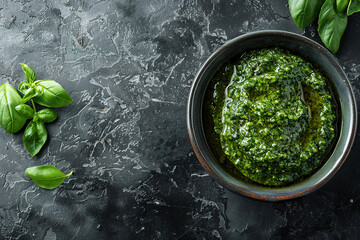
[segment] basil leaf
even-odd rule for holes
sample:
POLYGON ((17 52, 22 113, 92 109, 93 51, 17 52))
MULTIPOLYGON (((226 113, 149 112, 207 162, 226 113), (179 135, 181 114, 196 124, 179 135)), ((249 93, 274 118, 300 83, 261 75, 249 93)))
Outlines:
POLYGON ((15 88, 8 83, 3 83, 5 84, 0 85, 0 124, 6 132, 11 133, 15 133, 19 131, 25 125, 26 119, 21 116, 15 109, 17 105, 21 104, 21 98, 15 88))
POLYGON ((341 39, 342 36, 346 28, 347 24, 347 17, 346 13, 338 13, 335 8, 335 0, 327 0, 322 7, 320 12, 318 26, 318 31, 321 38, 326 47, 333 53, 335 53, 338 51, 341 39))
POLYGON ((60 170, 53 166, 48 165, 45 165, 41 166, 37 166, 28 168, 25 170, 25 174, 38 186, 42 188, 49 189, 53 189, 57 187, 62 184, 65 178, 70 176, 73 173, 71 172, 67 175, 61 172, 60 170))
POLYGON ((34 115, 34 112, 33 107, 32 109, 29 105, 23 104, 21 104, 17 106, 16 105, 15 109, 23 118, 28 119, 32 119, 34 115))
POLYGON ((290 0, 288 1, 289 5, 289 9, 292 17, 298 28, 302 30, 316 19, 324 2, 324 0, 290 0))
POLYGON ((339 12, 343 12, 348 6, 349 0, 336 0, 336 11, 339 12))
POLYGON ((23 138, 24 144, 28 152, 33 156, 34 156, 39 152, 46 141, 47 139, 47 131, 44 123, 40 121, 31 121, 26 128, 24 134, 23 138))
POLYGON ((26 103, 28 101, 32 98, 36 96, 37 95, 37 91, 36 93, 35 89, 31 88, 29 88, 25 93, 21 101, 22 103, 26 103))
POLYGON ((39 120, 45 123, 49 123, 54 121, 57 117, 57 115, 55 111, 51 109, 50 109, 46 108, 48 109, 43 109, 37 112, 37 117, 38 115, 39 120))
POLYGON ((350 0, 350 2, 348 6, 347 13, 348 16, 352 15, 353 13, 360 12, 360 0, 350 0))
POLYGON ((30 88, 30 84, 26 81, 24 81, 20 83, 18 87, 19 91, 24 94, 25 94, 28 89, 30 88))
POLYGON ((41 105, 48 107, 52 107, 56 108, 58 107, 62 107, 73 102, 73 101, 66 91, 61 85, 56 82, 52 80, 39 80, 34 82, 34 87, 36 91, 37 95, 34 99, 35 102, 41 105))
POLYGON ((22 68, 25 73, 27 81, 27 82, 31 84, 32 83, 36 80, 36 75, 34 71, 26 64, 22 63, 18 63, 23 66, 22 67, 22 68))

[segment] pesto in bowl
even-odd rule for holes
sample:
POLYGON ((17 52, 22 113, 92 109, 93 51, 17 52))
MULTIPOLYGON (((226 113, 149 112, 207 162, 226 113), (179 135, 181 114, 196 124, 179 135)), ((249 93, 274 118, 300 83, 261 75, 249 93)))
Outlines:
POLYGON ((205 97, 204 108, 212 122, 206 127, 213 131, 212 137, 216 135, 222 149, 220 160, 223 164, 232 164, 242 175, 255 182, 268 186, 278 186, 287 185, 309 175, 319 168, 328 154, 332 150, 336 137, 337 106, 326 76, 309 62, 301 57, 281 48, 265 48, 247 52, 236 61, 228 64, 221 68, 211 81, 213 86, 208 89, 205 97))

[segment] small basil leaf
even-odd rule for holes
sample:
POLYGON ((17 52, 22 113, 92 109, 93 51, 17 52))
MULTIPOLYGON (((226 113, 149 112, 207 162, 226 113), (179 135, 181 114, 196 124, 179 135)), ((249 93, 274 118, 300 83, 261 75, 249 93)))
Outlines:
POLYGON ((30 84, 26 81, 23 81, 23 83, 22 81, 18 87, 19 91, 24 94, 25 94, 28 89, 30 88, 30 84))
POLYGON ((15 88, 8 83, 3 83, 5 84, 0 85, 0 124, 6 132, 11 133, 15 133, 19 131, 25 125, 26 119, 21 116, 15 109, 17 105, 21 104, 21 98, 15 88))
POLYGON ((346 28, 347 24, 347 17, 346 13, 338 13, 335 8, 335 0, 327 0, 322 7, 320 12, 318 26, 318 31, 321 38, 326 47, 333 53, 336 53, 339 49, 341 38, 346 28))
POLYGON ((17 106, 16 105, 15 109, 21 116, 27 119, 32 119, 34 115, 34 112, 33 107, 32 109, 29 105, 23 104, 21 104, 17 106))
POLYGON ((36 75, 34 71, 26 64, 22 63, 18 63, 23 66, 22 67, 22 68, 26 76, 27 82, 31 84, 32 83, 36 80, 36 75))
POLYGON ((34 98, 37 94, 37 93, 34 88, 29 88, 25 93, 21 101, 22 103, 26 103, 28 101, 32 98, 34 98))
POLYGON ((320 11, 321 7, 324 2, 324 0, 290 0, 288 1, 289 5, 289 9, 292 17, 298 28, 302 30, 316 19, 320 11))
POLYGON ((350 0, 350 2, 348 6, 347 13, 348 16, 352 15, 353 13, 360 12, 360 0, 350 0))
POLYGON ((46 141, 47 139, 47 131, 44 123, 40 121, 31 121, 26 128, 24 134, 23 138, 24 144, 28 152, 33 156, 34 156, 39 152, 46 141))
POLYGON ((42 188, 49 189, 53 189, 57 187, 62 184, 65 178, 70 176, 73 173, 71 172, 67 175, 61 172, 60 170, 53 166, 48 165, 45 165, 41 166, 37 166, 28 168, 25 170, 25 174, 38 186, 42 188))
POLYGON ((38 114, 36 113, 35 113, 32 121, 35 122, 39 120, 38 114))
POLYGON ((336 8, 337 12, 343 12, 348 6, 349 0, 336 0, 336 8))
POLYGON ((54 121, 57 117, 57 115, 55 111, 51 109, 45 108, 47 109, 43 109, 37 112, 38 119, 43 122, 45 123, 49 123, 54 121))
POLYGON ((37 95, 34 99, 35 102, 41 105, 48 107, 53 107, 55 108, 62 107, 73 102, 73 101, 64 88, 58 83, 52 80, 39 80, 34 82, 34 86, 37 93, 37 95))

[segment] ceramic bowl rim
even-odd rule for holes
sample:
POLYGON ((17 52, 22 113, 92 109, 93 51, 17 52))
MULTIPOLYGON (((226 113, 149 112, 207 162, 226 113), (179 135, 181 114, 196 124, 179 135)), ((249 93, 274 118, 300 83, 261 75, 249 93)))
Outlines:
MULTIPOLYGON (((316 42, 308 38, 295 33, 278 30, 263 30, 248 33, 241 35, 230 40, 221 46, 211 54, 200 68, 195 77, 189 93, 187 108, 187 127, 190 141, 198 160, 201 164, 214 179, 227 189, 237 194, 254 199, 269 201, 275 201, 291 199, 306 195, 318 189, 331 179, 340 168, 349 154, 356 135, 357 121, 357 107, 353 91, 350 83, 347 77, 336 58, 326 49, 316 42), (195 91, 200 81, 204 81, 202 77, 208 66, 213 60, 221 55, 223 51, 232 46, 238 44, 242 41, 257 37, 276 36, 276 35, 288 38, 294 40, 299 40, 322 53, 341 76, 347 90, 351 109, 350 116, 348 120, 350 132, 345 133, 341 131, 340 135, 345 134, 345 147, 342 151, 341 157, 337 159, 334 165, 325 175, 315 180, 316 182, 310 186, 300 190, 287 192, 287 187, 281 187, 282 191, 277 192, 270 189, 261 189, 255 193, 246 188, 247 183, 234 179, 242 184, 245 188, 240 188, 224 176, 229 175, 220 167, 215 166, 219 164, 205 156, 212 155, 211 151, 207 152, 200 148, 197 135, 194 128, 194 123, 193 104, 195 91)), ((333 152, 337 149, 337 145, 333 152)), ((313 175, 308 178, 313 177, 313 175)))

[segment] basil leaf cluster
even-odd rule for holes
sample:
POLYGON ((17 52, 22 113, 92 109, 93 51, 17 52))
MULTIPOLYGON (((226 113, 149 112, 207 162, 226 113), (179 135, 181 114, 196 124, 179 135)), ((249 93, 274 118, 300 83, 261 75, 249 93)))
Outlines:
POLYGON ((25 129, 23 138, 24 144, 28 152, 34 157, 41 149, 45 143, 48 135, 45 124, 52 122, 58 117, 54 110, 47 108, 41 110, 37 112, 36 110, 35 103, 45 107, 59 108, 67 105, 73 102, 73 100, 62 86, 54 80, 38 80, 35 72, 26 64, 20 63, 27 79, 19 84, 18 89, 23 95, 22 99, 17 91, 8 82, 0 86, 0 112, 2 116, 0 124, 7 132, 14 133, 20 130, 24 125, 27 119, 31 120, 25 129), (24 104, 31 101, 33 108, 26 104, 24 104))
MULTIPOLYGON (((22 98, 16 89, 7 82, 0 86, 0 125, 7 133, 15 133, 21 130, 28 120, 30 120, 24 132, 23 141, 26 149, 33 157, 40 152, 48 138, 48 134, 45 123, 50 123, 56 120, 57 116, 56 112, 52 108, 57 108, 65 106, 73 102, 73 100, 62 86, 54 80, 38 80, 34 70, 30 68, 27 64, 20 63, 27 79, 19 84, 18 89, 23 95, 22 98), (35 103, 47 108, 37 111, 35 103), (31 106, 26 103, 31 102, 31 106)), ((35 184, 43 188, 52 189, 60 185, 66 177, 70 176, 72 173, 66 175, 56 168, 48 165, 27 168, 25 173, 33 180, 35 184)))
POLYGON ((302 30, 314 21, 318 16, 318 32, 320 37, 325 45, 332 53, 336 53, 338 51, 343 34, 347 26, 347 20, 348 16, 360 11, 360 0, 288 0, 289 4, 289 9, 292 17, 298 28, 302 30))

